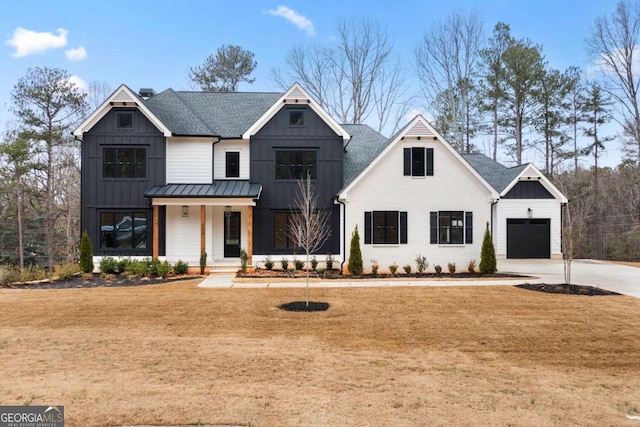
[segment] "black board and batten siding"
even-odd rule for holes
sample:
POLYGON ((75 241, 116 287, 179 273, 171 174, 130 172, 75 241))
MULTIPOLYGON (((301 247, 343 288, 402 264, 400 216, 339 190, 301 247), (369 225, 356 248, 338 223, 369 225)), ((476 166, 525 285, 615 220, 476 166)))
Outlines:
MULTIPOLYGON (((109 255, 152 256, 152 210, 148 199, 144 197, 145 191, 153 185, 164 185, 166 173, 166 147, 164 135, 138 110, 130 109, 114 108, 97 123, 82 137, 82 202, 81 225, 83 231, 87 231, 91 239, 95 255, 109 255), (101 249, 99 216, 101 212, 114 212, 117 211, 147 212, 147 248, 122 251, 111 249, 101 249), (104 148, 146 148, 146 176, 142 178, 105 178, 103 174, 104 160, 104 148), (133 112, 133 125, 131 129, 117 129, 117 112, 133 112)), ((164 230, 165 209, 160 207, 160 230, 164 230)), ((159 237, 160 255, 164 255, 164 232, 159 237)))
POLYGON ((275 248, 274 235, 274 212, 291 212, 297 190, 296 180, 276 180, 276 162, 275 158, 277 150, 312 150, 317 152, 317 178, 314 183, 318 196, 318 203, 330 213, 330 222, 332 229, 332 234, 328 241, 317 253, 323 256, 329 252, 335 254, 340 252, 340 208, 332 202, 343 184, 343 138, 338 135, 307 105, 285 105, 258 133, 251 138, 250 147, 251 156, 250 181, 262 183, 263 188, 260 198, 253 210, 253 251, 257 254, 292 254, 291 250, 275 248), (293 126, 289 124, 291 110, 304 111, 304 126, 293 126))

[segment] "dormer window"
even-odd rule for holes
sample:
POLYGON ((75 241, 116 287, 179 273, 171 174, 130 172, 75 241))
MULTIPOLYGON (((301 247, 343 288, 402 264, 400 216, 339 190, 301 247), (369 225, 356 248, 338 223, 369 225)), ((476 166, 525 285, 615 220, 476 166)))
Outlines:
POLYGON ((125 112, 120 112, 116 113, 116 128, 119 130, 133 130, 133 111, 127 111, 125 112))
POLYGON ((289 113, 289 126, 304 126, 304 111, 302 110, 290 110, 289 113))

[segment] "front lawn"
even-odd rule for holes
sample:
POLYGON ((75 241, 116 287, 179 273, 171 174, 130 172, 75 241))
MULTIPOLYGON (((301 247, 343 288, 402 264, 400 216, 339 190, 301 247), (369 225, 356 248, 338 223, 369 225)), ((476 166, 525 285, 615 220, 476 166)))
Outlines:
POLYGON ((277 309, 280 304, 304 299, 304 289, 197 289, 195 280, 137 287, 39 290, 0 289, 0 403, 4 405, 65 405, 66 426, 97 426, 147 424, 224 424, 262 426, 514 425, 521 426, 570 425, 636 425, 626 415, 640 415, 640 300, 625 296, 582 296, 539 293, 513 287, 336 288, 311 290, 311 300, 330 303, 328 311, 301 314, 277 309))

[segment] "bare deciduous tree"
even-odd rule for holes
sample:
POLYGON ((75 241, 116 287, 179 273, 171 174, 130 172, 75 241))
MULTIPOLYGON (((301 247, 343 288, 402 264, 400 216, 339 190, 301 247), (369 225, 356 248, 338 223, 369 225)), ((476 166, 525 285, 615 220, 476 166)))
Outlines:
POLYGON ((312 185, 310 172, 308 172, 306 179, 297 181, 298 191, 294 200, 293 213, 288 229, 288 235, 295 245, 305 250, 306 260, 306 306, 309 306, 309 256, 322 247, 331 235, 331 229, 329 225, 329 214, 318 206, 318 196, 312 185))
POLYGON ((609 16, 604 16, 597 19, 592 29, 592 33, 587 42, 590 53, 594 55, 605 83, 604 87, 616 102, 616 107, 620 115, 614 119, 621 125, 624 134, 628 139, 628 155, 637 162, 640 161, 640 108, 638 94, 640 87, 640 75, 637 71, 638 51, 640 40, 640 3, 623 0, 618 3, 614 12, 609 16))
POLYGON ((416 48, 415 53, 418 74, 425 97, 430 104, 438 103, 438 110, 448 112, 447 117, 449 134, 454 138, 450 141, 459 152, 471 152, 471 139, 474 133, 473 119, 475 115, 472 107, 473 81, 477 75, 483 34, 483 26, 478 13, 458 11, 450 15, 445 21, 435 24, 423 37, 421 44, 416 48))
POLYGON ((402 100, 406 91, 404 71, 392 57, 393 44, 380 24, 370 18, 359 20, 344 20, 339 24, 337 40, 334 45, 328 46, 317 44, 310 46, 297 46, 292 49, 286 61, 286 70, 273 70, 273 80, 283 89, 290 87, 293 82, 300 82, 318 102, 325 109, 342 123, 361 124, 375 114, 376 118, 374 127, 381 132, 392 118, 396 118, 395 129, 399 121, 397 111, 402 109, 408 104, 408 100, 402 100))

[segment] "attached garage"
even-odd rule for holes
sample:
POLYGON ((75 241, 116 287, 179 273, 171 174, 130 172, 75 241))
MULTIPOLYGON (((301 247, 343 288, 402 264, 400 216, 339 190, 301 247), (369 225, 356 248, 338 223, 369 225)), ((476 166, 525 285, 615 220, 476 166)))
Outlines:
POLYGON ((507 219, 507 258, 550 258, 551 252, 551 245, 550 238, 551 234, 550 219, 507 219))

